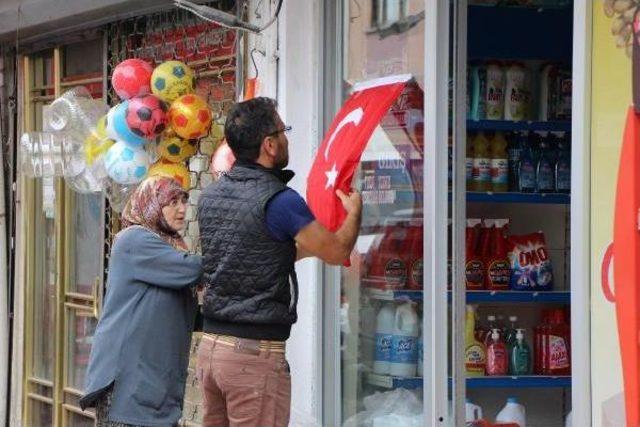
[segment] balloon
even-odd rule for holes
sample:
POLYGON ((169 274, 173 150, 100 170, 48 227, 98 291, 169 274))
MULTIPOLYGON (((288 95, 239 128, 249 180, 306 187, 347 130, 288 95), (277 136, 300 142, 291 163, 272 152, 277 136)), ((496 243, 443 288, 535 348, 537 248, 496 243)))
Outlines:
POLYGON ((198 144, 197 140, 186 140, 174 135, 174 136, 165 135, 160 141, 158 145, 158 151, 160 156, 164 159, 170 162, 175 163, 183 162, 193 155, 197 153, 198 144))
POLYGON ((130 101, 124 101, 110 109, 107 115, 106 122, 106 129, 108 137, 113 140, 122 141, 135 146, 141 146, 145 144, 146 140, 132 131, 128 126, 126 118, 128 106, 130 101))
POLYGON ((188 94, 194 93, 195 89, 195 81, 193 71, 185 64, 179 61, 166 61, 155 68, 151 77, 151 87, 153 94, 157 96, 165 102, 170 103, 179 97, 188 94))
POLYGON ((213 155, 210 168, 210 172, 214 175, 218 176, 224 172, 229 171, 235 162, 235 157, 227 142, 225 140, 217 149, 213 155))
POLYGON ((97 158, 103 156, 116 141, 106 138, 98 138, 95 134, 91 134, 84 140, 84 151, 86 164, 90 166, 94 163, 97 158))
POLYGON ((196 95, 190 94, 176 99, 171 105, 169 111, 169 118, 172 129, 180 136, 185 139, 196 139, 205 136, 208 132, 211 124, 212 116, 210 109, 205 100, 196 95))
POLYGON ((123 185, 118 183, 111 180, 107 180, 103 190, 103 193, 108 200, 111 208, 116 212, 121 213, 128 199, 131 194, 135 189, 138 185, 123 185))
POLYGON ((111 81, 116 94, 123 100, 129 99, 135 96, 142 96, 151 93, 150 82, 153 70, 152 66, 144 60, 134 58, 125 60, 116 66, 112 74, 111 81))
POLYGON ((149 167, 149 157, 142 147, 134 147, 127 144, 123 141, 118 141, 108 150, 104 158, 104 162, 107 174, 111 178, 116 182, 120 184, 134 184, 140 182, 147 174, 149 167))
POLYGON ((126 121, 129 129, 138 136, 149 140, 156 137, 165 130, 168 121, 167 114, 168 106, 154 95, 147 95, 140 97, 135 97, 129 100, 126 112, 126 121))
POLYGON ((160 161, 152 165, 149 171, 149 176, 163 176, 173 178, 187 191, 191 188, 191 180, 189 171, 185 165, 181 163, 173 163, 161 160, 160 161))

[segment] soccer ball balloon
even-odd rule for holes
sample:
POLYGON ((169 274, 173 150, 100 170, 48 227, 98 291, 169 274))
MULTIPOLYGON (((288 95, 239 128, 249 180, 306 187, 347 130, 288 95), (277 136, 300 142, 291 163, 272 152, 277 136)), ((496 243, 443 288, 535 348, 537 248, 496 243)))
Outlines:
POLYGON ((176 136, 166 136, 158 143, 158 151, 161 157, 173 163, 179 163, 184 161, 195 154, 197 151, 197 140, 186 140, 176 136))
POLYGON ((149 176, 162 176, 172 178, 178 182, 185 190, 189 190, 191 187, 191 180, 189 171, 185 165, 181 163, 173 163, 161 160, 160 161, 152 165, 149 171, 149 176))
POLYGON ((172 102, 179 97, 188 94, 194 93, 195 89, 195 80, 193 71, 185 64, 179 61, 167 61, 157 66, 153 72, 151 78, 151 89, 154 95, 158 96, 162 100, 168 103, 172 102))
POLYGON ((122 100, 126 100, 136 96, 142 96, 151 93, 150 81, 153 69, 149 63, 141 59, 127 59, 116 66, 112 74, 112 85, 116 93, 122 100))
POLYGON ((146 140, 132 131, 127 122, 127 112, 130 101, 124 101, 110 109, 107 115, 106 122, 106 132, 108 137, 113 140, 122 141, 135 146, 140 146, 146 143, 146 140))
POLYGON ((153 95, 148 95, 140 97, 135 97, 129 100, 126 112, 126 121, 129 129, 138 136, 149 140, 154 138, 164 131, 166 127, 168 119, 166 114, 167 110, 166 104, 153 95))
POLYGON ((212 115, 210 110, 205 100, 198 96, 193 94, 189 94, 176 99, 171 105, 169 112, 169 118, 170 124, 175 133, 186 139, 198 139, 208 134, 211 123, 212 115))
POLYGON ((140 182, 147 174, 149 167, 149 158, 144 149, 128 145, 123 141, 117 141, 107 152, 104 159, 106 171, 109 177, 119 184, 134 184, 140 182))

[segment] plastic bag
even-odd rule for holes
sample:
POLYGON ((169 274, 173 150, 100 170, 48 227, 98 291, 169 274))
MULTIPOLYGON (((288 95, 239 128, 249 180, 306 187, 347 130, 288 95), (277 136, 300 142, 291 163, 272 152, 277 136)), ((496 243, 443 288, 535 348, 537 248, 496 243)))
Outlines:
POLYGON ((363 403, 365 410, 358 413, 346 420, 342 427, 421 427, 423 424, 422 402, 419 396, 422 390, 412 391, 401 388, 390 391, 381 393, 377 392, 363 399, 363 403))

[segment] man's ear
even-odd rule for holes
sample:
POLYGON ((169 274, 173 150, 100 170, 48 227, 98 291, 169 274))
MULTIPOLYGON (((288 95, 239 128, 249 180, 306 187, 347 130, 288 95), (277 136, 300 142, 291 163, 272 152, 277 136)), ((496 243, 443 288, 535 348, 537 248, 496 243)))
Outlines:
POLYGON ((277 149, 276 144, 276 142, 274 138, 270 136, 268 136, 264 138, 261 148, 265 153, 270 155, 271 156, 275 157, 277 149))

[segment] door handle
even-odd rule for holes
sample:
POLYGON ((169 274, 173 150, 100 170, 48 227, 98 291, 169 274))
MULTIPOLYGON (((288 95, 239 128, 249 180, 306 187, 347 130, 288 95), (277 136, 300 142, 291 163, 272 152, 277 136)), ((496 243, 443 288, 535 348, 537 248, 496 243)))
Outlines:
POLYGON ((94 284, 93 291, 93 314, 96 319, 99 319, 102 309, 102 296, 101 281, 99 277, 96 277, 94 284))

